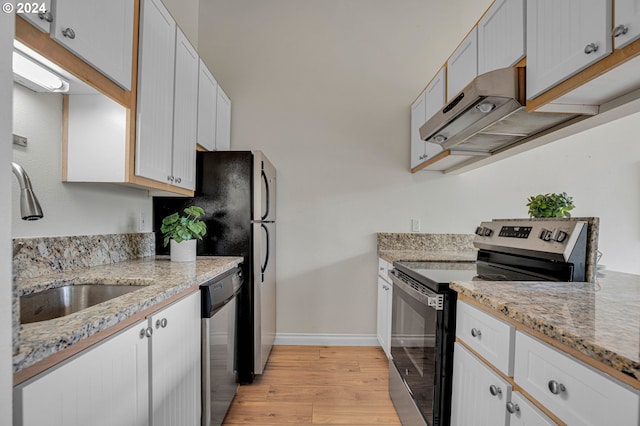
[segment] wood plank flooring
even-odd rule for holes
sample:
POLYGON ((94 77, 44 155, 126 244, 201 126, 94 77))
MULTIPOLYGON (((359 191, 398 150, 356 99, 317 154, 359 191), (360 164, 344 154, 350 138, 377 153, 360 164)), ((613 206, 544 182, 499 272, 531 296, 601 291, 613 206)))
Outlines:
POLYGON ((388 393, 388 361, 383 351, 375 347, 274 346, 263 375, 257 377, 253 384, 240 386, 223 424, 228 425, 254 425, 259 426, 286 425, 401 425, 388 393))

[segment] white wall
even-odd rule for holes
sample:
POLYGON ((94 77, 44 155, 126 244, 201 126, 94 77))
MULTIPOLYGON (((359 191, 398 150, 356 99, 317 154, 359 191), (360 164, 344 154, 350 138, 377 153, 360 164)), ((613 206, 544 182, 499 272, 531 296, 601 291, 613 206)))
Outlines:
POLYGON ((409 174, 409 106, 483 12, 491 1, 359 0, 202 0, 200 4, 199 51, 232 100, 232 149, 262 149, 278 168, 279 179, 277 259, 278 305, 278 333, 342 333, 371 334, 375 332, 376 231, 410 232, 410 218, 421 218, 423 232, 471 233, 480 221, 501 217, 527 217, 526 198, 535 193, 568 191, 575 199, 574 215, 599 216, 602 222, 600 244, 608 268, 640 274, 640 144, 634 141, 640 117, 636 115, 459 176, 446 176, 431 172, 409 174))
POLYGON ((13 124, 13 132, 28 138, 27 148, 13 145, 13 160, 23 166, 29 176, 44 213, 44 218, 37 221, 24 221, 19 218, 19 186, 14 181, 12 193, 12 211, 13 237, 22 237, 72 235, 85 235, 132 232, 147 232, 151 231, 152 203, 148 191, 111 184, 67 183, 61 182, 62 111, 62 95, 37 93, 14 83, 13 124), (140 225, 140 213, 146 218, 144 226, 140 225))
POLYGON ((14 32, 14 14, 0 13, 0 206, 0 262, 0 300, 0 424, 5 425, 12 424, 12 332, 11 305, 12 301, 11 276, 11 223, 9 219, 11 200, 11 185, 13 181, 10 163, 11 159, 11 104, 12 94, 11 83, 13 79, 11 64, 12 43, 14 32))
POLYGON ((196 50, 198 48, 199 0, 162 0, 163 3, 170 12, 180 28, 196 50))

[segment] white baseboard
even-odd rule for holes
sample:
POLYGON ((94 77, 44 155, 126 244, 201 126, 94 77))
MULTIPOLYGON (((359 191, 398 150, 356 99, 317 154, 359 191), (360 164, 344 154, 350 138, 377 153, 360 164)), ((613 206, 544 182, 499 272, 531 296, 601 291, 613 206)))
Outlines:
POLYGON ((375 334, 327 334, 305 333, 277 333, 275 339, 274 345, 288 345, 311 346, 380 346, 375 334))

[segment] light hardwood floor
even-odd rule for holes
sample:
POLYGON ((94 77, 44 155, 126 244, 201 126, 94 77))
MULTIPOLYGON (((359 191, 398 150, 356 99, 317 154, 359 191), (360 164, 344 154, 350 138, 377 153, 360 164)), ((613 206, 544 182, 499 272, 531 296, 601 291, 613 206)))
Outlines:
POLYGON ((225 419, 224 425, 254 425, 258 426, 277 425, 401 425, 388 393, 388 361, 382 349, 373 347, 274 346, 270 358, 263 375, 257 377, 252 385, 241 385, 225 419))

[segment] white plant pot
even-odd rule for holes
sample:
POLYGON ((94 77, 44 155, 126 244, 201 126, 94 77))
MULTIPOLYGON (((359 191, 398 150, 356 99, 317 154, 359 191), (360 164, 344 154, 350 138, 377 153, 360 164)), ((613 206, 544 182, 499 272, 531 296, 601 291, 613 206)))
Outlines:
POLYGON ((178 262, 192 262, 196 260, 196 254, 197 240, 194 239, 190 240, 183 241, 179 243, 172 239, 170 242, 170 257, 171 261, 178 262))

